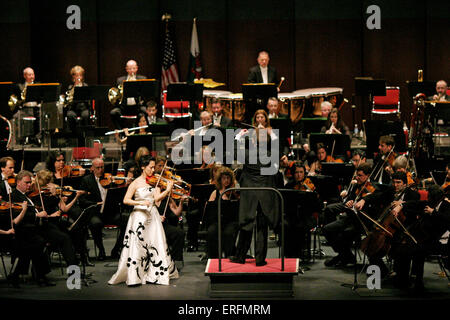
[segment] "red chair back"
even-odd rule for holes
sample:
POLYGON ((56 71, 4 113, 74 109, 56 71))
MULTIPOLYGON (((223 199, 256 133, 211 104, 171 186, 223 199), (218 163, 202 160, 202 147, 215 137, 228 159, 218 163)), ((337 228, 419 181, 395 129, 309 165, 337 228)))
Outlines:
POLYGON ((376 109, 385 107, 394 108, 392 107, 397 108, 400 100, 400 89, 397 87, 387 87, 386 90, 386 96, 374 96, 373 99, 374 108, 376 109))

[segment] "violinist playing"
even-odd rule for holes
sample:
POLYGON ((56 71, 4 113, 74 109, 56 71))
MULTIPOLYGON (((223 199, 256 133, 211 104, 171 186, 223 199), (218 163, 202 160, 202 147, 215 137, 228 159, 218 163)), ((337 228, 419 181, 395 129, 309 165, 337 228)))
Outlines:
POLYGON ((344 162, 340 159, 336 159, 332 156, 327 154, 327 150, 325 145, 322 143, 318 143, 317 146, 317 161, 313 162, 311 166, 308 174, 311 175, 315 175, 320 174, 320 173, 322 169, 321 163, 324 162, 333 162, 342 163, 344 162))
MULTIPOLYGON (((32 200, 34 204, 40 207, 46 213, 46 217, 44 217, 39 221, 40 229, 44 238, 53 246, 61 249, 62 254, 68 266, 73 265, 78 265, 78 262, 71 236, 67 230, 60 225, 60 218, 63 212, 67 212, 77 199, 76 199, 67 205, 61 197, 57 193, 57 186, 52 183, 53 174, 48 170, 40 170, 37 174, 28 197, 32 200)), ((78 193, 76 197, 77 198, 82 194, 78 193)))
POLYGON ((393 164, 393 168, 395 172, 403 172, 406 174, 407 178, 407 186, 412 186, 416 184, 416 181, 413 179, 411 171, 407 171, 408 163, 408 159, 404 155, 400 155, 395 159, 393 164))
POLYGON ((94 240, 94 244, 99 248, 98 260, 102 261, 106 259, 106 254, 103 242, 102 230, 105 223, 110 223, 119 226, 122 237, 118 236, 114 247, 111 252, 111 258, 118 258, 120 255, 120 251, 122 247, 122 240, 126 222, 121 216, 119 209, 115 212, 101 213, 100 209, 106 198, 106 191, 101 182, 105 176, 104 161, 100 158, 96 158, 92 160, 91 174, 84 176, 81 181, 80 189, 87 192, 80 197, 80 205, 82 209, 87 210, 90 216, 89 229, 90 229, 94 240))
POLYGON ((55 284, 51 282, 46 278, 46 274, 51 271, 48 259, 44 251, 46 241, 39 226, 36 222, 41 218, 48 217, 47 212, 38 210, 33 202, 27 195, 31 190, 33 173, 22 169, 16 176, 17 185, 11 194, 12 203, 23 203, 22 212, 13 211, 14 218, 15 242, 16 251, 18 258, 18 263, 16 268, 10 276, 10 280, 13 285, 17 287, 19 280, 19 275, 28 273, 29 264, 30 258, 35 268, 36 276, 39 285, 44 286, 54 286, 55 284))
POLYGON ((351 250, 353 240, 361 234, 363 229, 359 218, 360 214, 356 215, 356 212, 363 210, 366 212, 374 207, 377 203, 381 194, 368 180, 371 172, 371 166, 367 163, 362 163, 356 170, 356 183, 352 190, 345 199, 345 203, 335 203, 327 206, 324 211, 326 225, 323 228, 323 233, 327 241, 338 255, 330 259, 325 261, 325 266, 329 267, 340 266, 345 266, 350 263, 353 263, 355 258, 351 250), (335 218, 339 215, 338 219, 335 218))
POLYGON ((54 182, 60 186, 61 179, 68 178, 78 177, 84 175, 86 170, 80 166, 76 166, 66 165, 64 152, 58 151, 60 152, 51 152, 46 160, 46 168, 53 173, 54 177, 54 182))
POLYGON ((314 184, 313 183, 310 179, 306 177, 306 170, 304 165, 300 165, 294 164, 291 169, 294 173, 294 181, 293 181, 289 183, 284 186, 288 189, 293 189, 303 191, 313 192, 316 189, 314 184))
POLYGON ((3 200, 8 201, 9 197, 8 196, 12 191, 12 187, 14 187, 15 179, 14 171, 15 161, 12 157, 3 157, 1 158, 0 159, 1 177, 0 186, 0 196, 1 196, 3 200))

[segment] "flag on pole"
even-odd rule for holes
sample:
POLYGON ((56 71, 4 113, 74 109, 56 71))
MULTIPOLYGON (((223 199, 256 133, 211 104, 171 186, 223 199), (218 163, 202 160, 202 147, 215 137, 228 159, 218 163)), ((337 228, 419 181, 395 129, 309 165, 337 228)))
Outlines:
POLYGON ((164 38, 163 53, 162 71, 161 78, 161 91, 167 90, 168 84, 176 82, 179 82, 179 78, 177 65, 176 61, 175 46, 171 38, 169 27, 168 25, 169 21, 166 19, 165 40, 164 38))
POLYGON ((202 69, 200 61, 200 51, 197 33, 196 22, 196 18, 194 18, 193 21, 193 25, 191 38, 190 55, 190 60, 188 73, 187 78, 187 82, 193 82, 195 78, 196 79, 200 79, 202 76, 202 69))

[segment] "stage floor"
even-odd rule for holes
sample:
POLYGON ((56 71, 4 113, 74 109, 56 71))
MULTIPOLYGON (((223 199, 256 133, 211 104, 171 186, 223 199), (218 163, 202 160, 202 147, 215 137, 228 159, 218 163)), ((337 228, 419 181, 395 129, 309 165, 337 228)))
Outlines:
MULTIPOLYGON (((56 286, 41 288, 29 279, 25 279, 19 290, 7 285, 1 265, 0 294, 0 299, 57 300, 198 300, 210 300, 209 293, 210 278, 204 274, 207 260, 201 261, 200 256, 202 251, 194 252, 184 252, 185 264, 180 273, 180 278, 172 281, 169 286, 153 285, 144 285, 136 287, 127 287, 125 283, 112 286, 106 283, 116 270, 117 260, 95 261, 95 257, 90 260, 95 263, 95 267, 88 267, 87 271, 93 274, 91 278, 97 281, 89 286, 83 286, 79 289, 68 290, 66 283, 66 276, 62 275, 57 256, 55 254, 52 259, 53 265, 49 278, 56 282, 56 286)), ((367 277, 364 271, 358 275, 358 282, 360 286, 355 292, 351 289, 354 279, 353 267, 342 269, 328 268, 324 266, 324 259, 333 255, 332 250, 329 246, 321 246, 327 256, 316 259, 314 263, 300 264, 305 271, 294 277, 293 283, 294 297, 285 299, 292 300, 372 300, 386 299, 390 300, 407 299, 450 299, 450 288, 447 279, 436 275, 440 270, 438 263, 434 261, 426 262, 425 269, 425 281, 426 293, 420 296, 396 289, 386 281, 381 282, 381 290, 369 290, 366 286, 367 277)), ((108 255, 114 243, 115 230, 105 230, 105 237, 104 242, 108 255)), ((268 258, 277 258, 279 253, 274 241, 269 241, 269 249, 268 258)), ((94 257, 93 241, 88 239, 90 255, 94 257)), ((9 267, 10 258, 5 256, 5 261, 9 267)))

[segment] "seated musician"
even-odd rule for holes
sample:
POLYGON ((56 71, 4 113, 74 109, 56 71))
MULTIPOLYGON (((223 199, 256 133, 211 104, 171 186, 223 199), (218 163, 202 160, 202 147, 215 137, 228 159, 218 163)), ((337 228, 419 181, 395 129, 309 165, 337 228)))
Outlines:
POLYGON ((285 185, 285 188, 311 192, 315 191, 315 187, 313 183, 310 179, 306 177, 306 169, 304 165, 302 164, 294 164, 291 168, 294 174, 294 181, 292 181, 285 185))
POLYGON ((442 183, 442 188, 447 195, 450 193, 450 164, 449 162, 446 166, 446 177, 443 184, 442 183))
POLYGON ((41 286, 53 286, 56 284, 49 281, 45 275, 51 271, 48 259, 44 251, 46 241, 41 232, 38 222, 40 218, 45 218, 48 216, 46 211, 39 211, 31 200, 27 195, 31 190, 33 173, 22 169, 16 176, 17 185, 11 194, 12 203, 23 203, 23 209, 21 212, 13 211, 15 236, 15 251, 18 258, 18 264, 10 276, 10 280, 15 287, 19 286, 19 275, 24 274, 28 274, 29 262, 31 260, 35 270, 37 282, 41 286))
POLYGON ((30 194, 28 195, 35 205, 41 206, 48 216, 40 220, 40 228, 45 240, 49 242, 52 247, 59 248, 68 266, 73 265, 78 265, 78 260, 76 256, 73 240, 73 236, 78 249, 85 249, 82 247, 80 248, 80 242, 82 245, 83 234, 79 233, 70 235, 67 229, 61 223, 61 215, 69 210, 81 194, 81 192, 77 192, 76 197, 70 204, 66 204, 57 193, 56 185, 52 183, 53 174, 48 170, 45 169, 38 172, 30 194))
POLYGON ((396 260, 396 272, 400 274, 395 284, 399 287, 407 289, 412 279, 409 275, 410 266, 415 273, 414 286, 413 290, 417 293, 421 293, 425 290, 423 279, 424 271, 424 267, 426 256, 436 251, 439 246, 439 241, 444 233, 450 229, 450 202, 440 187, 436 185, 432 185, 427 189, 428 193, 428 202, 424 204, 424 209, 417 219, 407 226, 411 234, 417 242, 416 245, 410 237, 403 235, 402 241, 395 242, 391 250, 391 254, 396 260))
POLYGON ((363 150, 357 149, 353 151, 351 161, 355 168, 357 167, 361 164, 366 162, 366 154, 363 150))
POLYGON ((91 174, 87 175, 81 180, 80 189, 87 192, 80 197, 80 205, 83 210, 89 209, 87 213, 91 216, 89 226, 95 244, 99 249, 99 253, 97 259, 101 261, 106 259, 106 255, 104 246, 102 232, 105 222, 114 224, 119 226, 122 236, 118 235, 115 245, 111 252, 111 257, 116 258, 120 257, 120 252, 122 245, 123 233, 125 232, 126 220, 121 218, 119 210, 116 212, 107 212, 110 217, 107 222, 106 213, 101 214, 100 209, 106 198, 106 190, 102 185, 100 181, 104 176, 104 161, 100 158, 96 158, 92 160, 91 174))
POLYGON ((393 172, 393 168, 392 168, 394 161, 398 155, 393 150, 395 143, 394 138, 390 136, 386 135, 379 138, 379 146, 378 148, 380 152, 375 158, 373 162, 374 164, 374 175, 372 178, 373 181, 385 184, 389 184, 391 179, 390 176, 393 172))
POLYGON ((64 152, 57 151, 55 152, 50 152, 46 160, 46 168, 52 172, 55 184, 60 185, 61 183, 61 179, 82 176, 85 174, 86 170, 80 167, 73 168, 72 166, 66 165, 64 152))
MULTIPOLYGON (((286 257, 301 258, 307 258, 304 254, 304 250, 307 249, 307 233, 315 226, 314 215, 315 213, 321 211, 321 204, 319 198, 317 197, 316 201, 308 201, 304 203, 297 203, 297 208, 286 208, 287 212, 285 232, 286 232, 285 241, 285 250, 286 257)), ((294 173, 294 180, 285 186, 286 189, 292 189, 307 192, 314 192, 316 188, 311 180, 306 177, 306 167, 302 164, 294 164, 292 170, 294 173)))
POLYGON ((288 157, 285 155, 283 155, 280 160, 280 169, 278 170, 277 177, 277 186, 281 188, 289 183, 293 181, 293 171, 295 168, 295 161, 289 161, 288 157))
POLYGON ((444 102, 446 101, 450 101, 450 96, 448 95, 447 94, 448 86, 446 81, 444 80, 440 80, 436 82, 436 94, 430 97, 428 97, 428 100, 444 102))
POLYGON ((170 253, 172 258, 175 262, 177 269, 181 270, 183 266, 183 254, 185 233, 180 222, 180 217, 182 217, 182 213, 183 205, 187 199, 187 196, 181 196, 178 201, 178 205, 172 197, 166 197, 158 203, 156 203, 157 208, 161 217, 163 227, 168 245, 170 249, 170 253))
POLYGON ((0 186, 0 195, 3 200, 8 201, 9 201, 9 197, 8 196, 12 191, 12 186, 8 183, 8 179, 13 178, 15 177, 14 172, 15 160, 11 157, 3 157, 1 158, 0 159, 1 177, 0 186))
POLYGON ((270 97, 267 102, 267 107, 268 115, 269 119, 279 119, 277 118, 283 119, 287 119, 287 116, 279 113, 279 108, 278 99, 275 97, 270 97))
POLYGON ((71 79, 73 83, 68 86, 67 93, 69 101, 68 103, 67 120, 69 128, 72 133, 77 133, 77 117, 80 117, 80 126, 89 126, 90 111, 91 107, 90 105, 90 101, 73 101, 75 87, 79 87, 88 86, 88 84, 84 82, 85 69, 78 65, 73 67, 70 71, 71 79))
POLYGON ((368 179, 371 172, 371 166, 365 162, 356 169, 356 184, 348 195, 344 203, 335 203, 328 206, 324 209, 324 214, 326 219, 323 229, 323 234, 327 241, 338 255, 330 259, 325 261, 325 266, 329 267, 336 266, 345 266, 350 263, 353 263, 355 258, 352 252, 352 242, 361 234, 363 227, 359 219, 360 214, 356 215, 354 210, 366 212, 377 204, 380 195, 368 179), (339 215, 339 219, 335 218, 339 215))
POLYGON ((157 117, 157 113, 158 111, 156 102, 152 100, 151 100, 147 102, 146 107, 146 113, 144 114, 146 119, 147 125, 165 123, 167 123, 167 121, 162 118, 157 117))
MULTIPOLYGON (((118 106, 113 108, 110 113, 111 118, 115 129, 122 129, 121 117, 125 110, 126 109, 134 109, 134 114, 140 113, 146 113, 146 107, 141 105, 141 101, 137 101, 136 98, 130 97, 132 98, 127 98, 118 106)), ((137 62, 133 60, 129 60, 126 64, 126 69, 127 75, 117 78, 116 85, 119 86, 123 85, 123 81, 130 81, 142 79, 146 79, 148 77, 141 75, 137 74, 138 70, 138 66, 137 62)))
POLYGON ((328 118, 328 116, 330 113, 333 107, 333 105, 328 101, 323 101, 321 104, 321 116, 324 118, 328 118))
MULTIPOLYGON (((147 128, 141 128, 136 131, 128 132, 128 128, 123 128, 124 135, 122 138, 117 130, 115 132, 115 137, 116 141, 120 144, 126 144, 128 136, 137 134, 141 135, 148 134, 152 134, 149 132, 147 132, 147 128)), ((143 114, 139 114, 137 118, 136 128, 137 127, 143 127, 149 124, 147 124, 146 116, 143 114)))
POLYGON ((399 155, 394 161, 393 166, 394 172, 403 172, 406 174, 407 178, 407 186, 411 186, 417 183, 416 182, 415 180, 414 180, 410 171, 407 171, 408 165, 408 160, 406 156, 402 155, 399 155))
POLYGON ((320 173, 322 169, 321 163, 324 162, 337 162, 342 163, 344 162, 340 159, 336 159, 330 155, 327 154, 326 146, 322 143, 318 143, 317 146, 317 160, 310 165, 309 175, 315 175, 320 174, 320 173))
POLYGON ((332 134, 344 134, 349 136, 351 135, 350 130, 346 124, 344 122, 341 117, 337 108, 333 108, 328 115, 327 120, 324 127, 322 127, 321 132, 321 133, 332 134))
MULTIPOLYGON (((216 189, 211 194, 207 203, 205 215, 205 222, 207 229, 207 254, 209 259, 218 258, 218 222, 217 218, 218 212, 218 199, 220 194, 228 188, 234 187, 236 182, 232 171, 229 167, 222 166, 216 173, 214 182, 216 189)), ((239 228, 238 221, 238 202, 232 200, 237 200, 240 198, 235 192, 231 191, 222 195, 221 206, 222 248, 225 257, 229 257, 235 254, 235 244, 239 228)))
MULTIPOLYGON (((410 227, 417 219, 417 217, 420 213, 418 204, 420 199, 418 192, 409 187, 406 173, 403 171, 396 171, 392 176, 392 180, 393 186, 386 195, 391 200, 389 207, 392 210, 389 212, 398 218, 400 213, 406 218, 402 223, 406 228, 410 227)), ((402 228, 396 231, 392 240, 391 258, 394 258, 393 270, 395 273, 395 279, 394 283, 396 286, 403 287, 409 282, 410 265, 410 261, 396 251, 401 247, 401 243, 405 238, 402 228)), ((382 260, 383 256, 372 256, 374 257, 369 257, 371 262, 380 266, 380 268, 385 269, 386 268, 382 260)))
POLYGON ((217 98, 212 98, 211 103, 211 107, 212 119, 214 126, 221 127, 228 127, 232 126, 232 120, 227 117, 223 114, 223 107, 219 99, 217 98))

